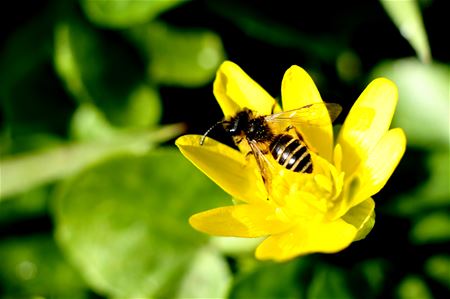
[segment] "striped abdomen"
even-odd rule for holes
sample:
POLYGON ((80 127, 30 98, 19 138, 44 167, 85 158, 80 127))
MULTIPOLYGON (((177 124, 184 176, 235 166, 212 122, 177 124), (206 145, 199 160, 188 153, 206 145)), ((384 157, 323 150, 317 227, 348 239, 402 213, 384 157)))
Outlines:
POLYGON ((274 138, 269 147, 271 153, 274 159, 281 165, 287 169, 295 172, 308 173, 312 173, 313 167, 311 157, 305 144, 301 141, 288 134, 279 134, 274 138))

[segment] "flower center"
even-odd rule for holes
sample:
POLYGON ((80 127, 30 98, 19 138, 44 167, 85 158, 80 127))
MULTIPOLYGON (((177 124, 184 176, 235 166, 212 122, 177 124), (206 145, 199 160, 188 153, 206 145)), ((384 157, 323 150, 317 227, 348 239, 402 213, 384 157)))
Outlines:
POLYGON ((336 201, 342 191, 343 179, 343 175, 339 175, 335 167, 327 161, 313 154, 314 163, 319 166, 312 174, 292 172, 281 167, 276 168, 276 174, 273 174, 272 189, 269 195, 269 198, 275 206, 275 213, 281 221, 296 221, 300 219, 316 220, 325 218, 328 211, 334 208, 339 202, 336 201))

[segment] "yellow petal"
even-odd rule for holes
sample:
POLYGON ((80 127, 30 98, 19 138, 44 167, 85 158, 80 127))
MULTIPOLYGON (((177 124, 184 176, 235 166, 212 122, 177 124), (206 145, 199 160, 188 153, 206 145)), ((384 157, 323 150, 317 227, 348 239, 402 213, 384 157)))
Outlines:
POLYGON ((282 83, 282 98, 283 110, 287 111, 288 110, 297 109, 301 107, 315 103, 323 102, 318 90, 309 74, 302 68, 298 66, 294 65, 287 70, 284 75, 282 83))
POLYGON ((354 241, 360 240, 366 237, 373 227, 375 223, 375 214, 374 210, 375 208, 375 204, 372 198, 369 198, 364 201, 358 205, 352 208, 344 215, 342 219, 353 226, 358 229, 357 235, 354 241))
POLYGON ((231 148, 212 139, 207 138, 202 146, 199 145, 201 136, 195 135, 186 135, 176 139, 176 144, 184 156, 188 159, 219 186, 228 193, 237 199, 246 202, 251 202, 266 201, 267 197, 264 185, 259 170, 255 164, 249 163, 245 156, 238 151, 231 148))
POLYGON ((275 102, 275 101, 264 89, 253 80, 237 65, 230 61, 226 61, 219 67, 213 87, 215 96, 226 118, 227 117, 233 116, 239 111, 246 107, 256 112, 261 115, 270 115, 275 102))
POLYGON ((396 168, 406 149, 406 138, 402 129, 396 128, 387 132, 373 150, 369 154, 368 158, 360 164, 356 173, 360 181, 358 185, 359 187, 354 197, 350 202, 350 207, 357 205, 369 197, 379 192, 384 186, 396 168))
MULTIPOLYGON (((286 111, 296 109, 315 103, 319 103, 323 102, 318 90, 312 79, 304 69, 294 65, 285 72, 282 83, 282 98, 283 110, 286 111)), ((319 155, 330 161, 332 151, 333 133, 331 123, 331 121, 327 121, 324 126, 316 127, 312 126, 308 127, 302 127, 301 131, 305 140, 312 145, 319 155)), ((328 116, 325 105, 324 108, 324 113, 318 114, 328 116)))
POLYGON ((333 154, 333 161, 338 173, 342 172, 341 171, 342 165, 342 148, 340 144, 338 143, 337 143, 334 149, 333 154))
POLYGON ((368 154, 376 145, 389 128, 397 102, 397 86, 391 81, 384 78, 379 78, 370 83, 360 96, 351 109, 340 131, 338 142, 341 145, 343 154, 342 169, 347 175, 351 175, 361 160, 364 160, 368 154))
POLYGON ((263 204, 252 205, 244 204, 232 206, 221 207, 196 214, 190 217, 189 222, 194 228, 202 232, 217 236, 253 237, 259 237, 281 232, 286 230, 291 226, 289 223, 283 222, 274 217, 274 208, 268 204, 263 204))
POLYGON ((263 260, 272 259, 278 261, 283 261, 301 255, 318 252, 327 253, 332 253, 340 251, 349 246, 356 236, 357 230, 353 225, 349 224, 341 219, 331 222, 300 222, 292 229, 283 233, 271 236, 266 239, 260 244, 255 253, 257 258, 263 260))

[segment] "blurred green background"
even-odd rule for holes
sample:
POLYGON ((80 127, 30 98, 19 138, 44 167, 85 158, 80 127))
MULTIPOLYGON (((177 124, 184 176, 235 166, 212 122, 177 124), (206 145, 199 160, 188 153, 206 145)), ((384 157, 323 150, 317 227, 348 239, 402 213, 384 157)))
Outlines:
POLYGON ((449 122, 450 80, 448 36, 444 34, 448 12, 443 1, 301 1, 171 1, 91 0, 69 1, 43 0, 11 3, 2 10, 2 28, 0 62, 0 176, 0 297, 6 298, 253 298, 450 298, 450 257, 449 122), (252 253, 258 241, 229 238, 212 238, 194 231, 186 221, 192 213, 231 203, 230 198, 180 155, 173 145, 174 139, 184 133, 202 133, 223 116, 212 95, 212 84, 217 68, 225 58, 235 62, 272 95, 279 98, 282 75, 293 64, 300 65, 312 75, 325 101, 341 103, 345 110, 335 123, 341 123, 352 104, 370 80, 381 75, 392 79, 399 87, 400 99, 393 126, 405 128, 409 149, 386 187, 375 198, 377 205, 377 224, 367 238, 334 255, 314 254, 281 264, 255 261, 252 253))

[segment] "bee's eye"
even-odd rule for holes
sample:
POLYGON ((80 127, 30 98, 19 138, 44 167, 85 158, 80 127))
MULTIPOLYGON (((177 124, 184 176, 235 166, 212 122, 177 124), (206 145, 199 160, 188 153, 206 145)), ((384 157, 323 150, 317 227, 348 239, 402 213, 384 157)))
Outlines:
POLYGON ((238 122, 234 121, 236 122, 232 122, 228 124, 225 128, 225 130, 231 134, 236 134, 234 133, 238 132, 238 126, 239 128, 238 122))

